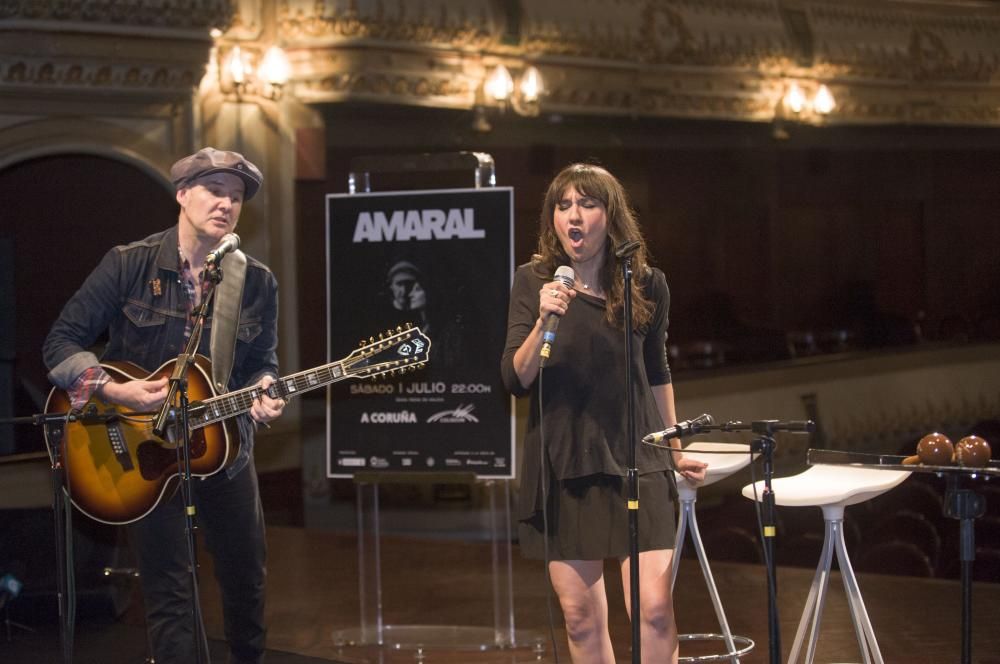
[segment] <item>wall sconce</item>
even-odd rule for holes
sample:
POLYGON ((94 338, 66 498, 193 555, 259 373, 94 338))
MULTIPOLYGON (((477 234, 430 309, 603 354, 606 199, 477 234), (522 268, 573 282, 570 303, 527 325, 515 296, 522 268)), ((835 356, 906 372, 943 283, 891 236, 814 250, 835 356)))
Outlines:
POLYGON ((256 48, 233 45, 227 52, 223 51, 221 68, 219 72, 219 82, 220 90, 225 93, 235 93, 237 97, 252 96, 262 97, 276 101, 282 97, 284 87, 290 78, 291 68, 287 56, 281 48, 275 45, 267 49, 261 58, 256 48), (254 65, 259 61, 259 67, 254 65))
POLYGON ((530 64, 524 68, 516 79, 504 64, 500 63, 491 70, 484 79, 477 94, 477 101, 473 128, 478 131, 489 132, 492 128, 486 115, 487 109, 492 108, 504 112, 509 108, 519 115, 526 116, 538 116, 540 109, 540 101, 544 93, 543 79, 538 69, 530 64))
POLYGON ((780 97, 776 110, 776 116, 780 114, 785 118, 794 119, 810 122, 818 122, 831 113, 836 106, 836 102, 828 87, 824 84, 805 84, 806 88, 797 81, 791 81, 786 84, 784 94, 780 97))
POLYGON ((822 124, 836 107, 836 101, 832 93, 825 84, 813 82, 802 82, 792 80, 783 84, 781 93, 775 103, 773 136, 778 139, 787 139, 789 135, 785 124, 785 120, 811 124, 822 124))

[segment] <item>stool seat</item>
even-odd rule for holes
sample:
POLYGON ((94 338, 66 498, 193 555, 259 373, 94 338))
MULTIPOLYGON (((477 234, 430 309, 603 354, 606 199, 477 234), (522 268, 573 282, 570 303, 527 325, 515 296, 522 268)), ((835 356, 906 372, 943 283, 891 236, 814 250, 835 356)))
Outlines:
MULTIPOLYGON (((896 471, 848 466, 815 465, 796 475, 771 480, 776 505, 797 507, 802 506, 852 505, 866 501, 895 487, 911 475, 910 471, 896 471)), ((764 482, 759 481, 743 487, 742 494, 752 500, 763 496, 764 482)))
POLYGON ((696 441, 683 448, 683 457, 693 459, 707 463, 706 476, 704 481, 694 485, 690 483, 680 474, 676 475, 679 484, 694 488, 704 487, 718 481, 747 466, 750 462, 749 445, 745 444, 702 441, 696 441), (735 452, 744 452, 741 455, 735 452), (718 452, 731 452, 725 454, 718 452))
MULTIPOLYGON (((866 664, 883 664, 883 658, 851 564, 843 534, 844 507, 866 501, 895 487, 910 475, 911 471, 896 471, 845 465, 814 465, 799 474, 772 480, 773 500, 774 505, 793 507, 817 506, 822 509, 824 520, 824 540, 819 562, 807 598, 788 660, 788 664, 797 664, 805 646, 804 661, 809 664, 814 662, 833 557, 837 558, 857 639, 866 664)), ((765 501, 765 486, 763 481, 746 485, 741 492, 750 500, 765 501)))

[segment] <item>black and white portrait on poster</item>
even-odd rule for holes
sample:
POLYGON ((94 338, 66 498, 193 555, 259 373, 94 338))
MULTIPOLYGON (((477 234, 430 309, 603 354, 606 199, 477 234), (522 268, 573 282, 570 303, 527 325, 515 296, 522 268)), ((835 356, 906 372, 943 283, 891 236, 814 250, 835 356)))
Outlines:
POLYGON ((414 372, 339 383, 329 388, 327 476, 348 478, 358 471, 472 472, 481 477, 512 478, 515 470, 513 406, 500 381, 499 362, 505 337, 505 316, 513 270, 513 190, 508 187, 349 194, 327 195, 328 355, 332 359, 343 357, 369 339, 408 323, 418 327, 431 342, 428 363, 414 372))

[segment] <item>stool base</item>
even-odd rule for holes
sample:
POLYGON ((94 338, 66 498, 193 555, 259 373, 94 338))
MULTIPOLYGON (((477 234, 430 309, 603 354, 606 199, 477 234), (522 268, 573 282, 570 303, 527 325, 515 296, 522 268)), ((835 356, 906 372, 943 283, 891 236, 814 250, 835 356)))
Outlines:
POLYGON ((883 664, 883 660, 846 548, 843 532, 842 522, 842 506, 838 515, 834 509, 824 509, 825 523, 825 534, 821 558, 808 595, 788 661, 789 664, 797 664, 807 635, 809 640, 806 645, 805 664, 813 664, 833 558, 836 554, 848 601, 852 620, 858 642, 865 664, 883 664))
POLYGON ((686 533, 690 526, 691 537, 720 627, 722 634, 710 634, 680 635, 679 640, 722 640, 729 651, 718 659, 680 658, 679 662, 705 662, 730 660, 732 664, 739 664, 739 656, 753 648, 755 643, 748 638, 732 635, 711 570, 699 531, 695 506, 696 498, 682 498, 671 574, 671 593, 676 582, 686 533), (741 647, 737 647, 736 642, 741 642, 741 647), (745 643, 750 645, 744 648, 745 643))
POLYGON ((749 653, 755 646, 755 642, 747 637, 734 635, 712 634, 683 634, 678 636, 679 642, 692 641, 717 641, 725 643, 730 641, 734 642, 733 649, 729 652, 713 655, 678 657, 678 663, 691 664, 696 664, 727 661, 738 662, 740 657, 749 653))

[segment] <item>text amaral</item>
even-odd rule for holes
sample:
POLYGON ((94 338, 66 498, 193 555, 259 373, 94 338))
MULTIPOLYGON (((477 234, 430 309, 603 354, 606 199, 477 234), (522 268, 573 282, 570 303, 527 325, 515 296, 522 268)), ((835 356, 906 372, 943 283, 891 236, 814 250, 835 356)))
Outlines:
POLYGON ((474 208, 453 208, 451 209, 397 210, 390 213, 379 211, 364 211, 359 213, 353 235, 353 243, 422 240, 479 239, 485 238, 485 230, 475 228, 474 208))

